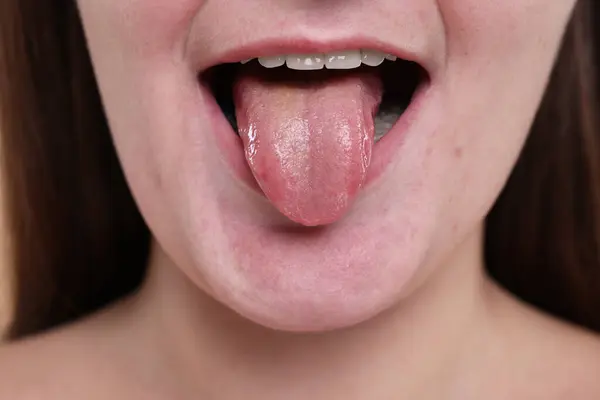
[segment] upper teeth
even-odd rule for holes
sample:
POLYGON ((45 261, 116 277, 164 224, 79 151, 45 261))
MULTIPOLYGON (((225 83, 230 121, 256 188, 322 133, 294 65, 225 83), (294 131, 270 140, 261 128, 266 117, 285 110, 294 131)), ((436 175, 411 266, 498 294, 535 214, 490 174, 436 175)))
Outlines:
MULTIPOLYGON (((378 66, 386 59, 395 61, 398 57, 373 50, 352 50, 342 51, 325 54, 299 54, 275 56, 263 57, 258 58, 258 62, 264 67, 269 68, 281 67, 285 64, 288 68, 296 70, 317 70, 325 67, 329 69, 352 69, 360 67, 362 63, 369 66, 378 66)), ((243 65, 252 59, 242 61, 243 65)))

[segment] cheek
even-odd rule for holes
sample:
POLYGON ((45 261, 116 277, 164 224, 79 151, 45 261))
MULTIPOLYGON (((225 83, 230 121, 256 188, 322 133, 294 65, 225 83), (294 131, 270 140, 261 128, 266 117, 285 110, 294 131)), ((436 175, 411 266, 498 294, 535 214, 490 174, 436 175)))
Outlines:
POLYGON ((545 84, 571 11, 574 5, 574 0, 489 0, 440 0, 441 13, 446 26, 447 56, 445 83, 453 92, 468 90, 483 92, 484 98, 502 104, 508 101, 519 102, 517 97, 525 97, 525 103, 531 103, 529 92, 539 96, 545 84), (505 95, 525 92, 525 96, 515 96, 511 99, 505 95), (515 92, 514 87, 520 88, 515 92))
MULTIPOLYGON (((179 0, 175 1, 153 0, 79 0, 79 8, 99 87, 117 151, 130 186, 142 212, 156 231, 166 238, 163 242, 183 241, 181 232, 173 221, 177 210, 184 208, 180 202, 174 204, 183 186, 180 167, 190 149, 199 147, 200 160, 206 151, 194 141, 189 132, 202 132, 204 126, 198 122, 198 91, 196 77, 185 57, 184 48, 192 20, 204 2, 203 0, 179 0)), ((201 180, 204 175, 198 174, 197 179, 201 180)))
POLYGON ((90 45, 94 50, 99 49, 112 56, 119 54, 127 59, 132 58, 143 59, 168 56, 182 57, 185 49, 187 34, 193 19, 206 0, 179 0, 175 1, 153 0, 130 0, 126 1, 114 0, 99 1, 95 0, 78 0, 81 16, 88 36, 95 41, 90 45))
POLYGON ((576 0, 556 0, 552 1, 542 0, 439 0, 440 11, 447 29, 446 33, 448 42, 454 51, 461 51, 466 52, 478 49, 483 46, 492 52, 503 52, 512 47, 516 52, 520 48, 528 46, 533 42, 540 44, 554 42, 574 5, 576 0))
POLYGON ((521 0, 517 1, 499 0, 440 0, 440 6, 446 26, 448 54, 446 68, 436 83, 443 111, 441 119, 444 124, 430 140, 433 149, 428 161, 437 173, 437 198, 444 203, 439 205, 439 220, 444 221, 447 228, 438 230, 445 240, 472 228, 474 223, 483 219, 491 207, 505 182, 521 150, 545 89, 574 1, 521 0))

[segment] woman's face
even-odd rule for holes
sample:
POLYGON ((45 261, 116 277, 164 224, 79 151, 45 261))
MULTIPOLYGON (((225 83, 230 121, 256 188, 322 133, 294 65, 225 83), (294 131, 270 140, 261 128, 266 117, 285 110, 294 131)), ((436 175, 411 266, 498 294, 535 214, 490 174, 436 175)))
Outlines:
MULTIPOLYGON (((479 233, 485 216, 501 190, 520 151, 541 98, 575 0, 366 0, 344 1, 274 0, 78 0, 91 54, 116 147, 133 194, 158 243, 175 264, 204 291, 251 320, 277 329, 318 330, 342 327, 368 319, 405 297, 416 281, 444 267, 467 238, 479 233), (399 105, 403 83, 419 83, 409 107, 382 140, 373 145, 374 123, 379 131, 382 120, 400 115, 397 110, 373 115, 386 93, 386 104, 399 105), (371 49, 417 62, 423 78, 416 80, 399 61, 341 71, 326 71, 342 64, 352 68, 365 53, 337 51, 371 49), (234 105, 240 138, 229 125, 207 82, 233 85, 219 92, 234 105), (240 60, 272 55, 270 62, 319 66, 322 59, 331 61, 324 70, 293 71, 285 65, 271 70, 252 62, 241 65, 240 60), (207 68, 234 61, 235 75, 220 67, 209 77, 207 68), (275 56, 309 53, 314 57, 279 58, 275 56)), ((377 64, 382 60, 374 53, 362 61, 377 64)))

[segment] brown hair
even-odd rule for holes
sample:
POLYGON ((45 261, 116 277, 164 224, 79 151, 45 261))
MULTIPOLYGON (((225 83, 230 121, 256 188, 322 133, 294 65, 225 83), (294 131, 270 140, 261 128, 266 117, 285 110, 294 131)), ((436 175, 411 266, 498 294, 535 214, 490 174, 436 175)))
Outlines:
MULTIPOLYGON (((37 1, 33 0, 2 0, 0 4, 0 102, 3 162, 7 212, 15 271, 15 318, 8 336, 16 338, 41 331, 90 313, 136 288, 143 278, 147 261, 150 236, 128 189, 117 159, 101 104, 74 0, 37 1)), ((593 55, 600 42, 600 8, 591 0, 579 0, 570 23, 546 94, 526 145, 509 181, 488 218, 486 237, 486 263, 491 274, 513 293, 553 314, 600 332, 600 107, 598 101, 600 70, 593 55)))

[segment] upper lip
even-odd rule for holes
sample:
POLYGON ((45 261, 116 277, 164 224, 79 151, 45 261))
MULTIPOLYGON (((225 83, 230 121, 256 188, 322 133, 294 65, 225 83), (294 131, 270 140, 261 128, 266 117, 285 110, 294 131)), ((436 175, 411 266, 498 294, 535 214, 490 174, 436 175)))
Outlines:
POLYGON ((298 37, 286 37, 266 39, 245 43, 241 46, 229 49, 212 57, 201 59, 197 65, 197 71, 202 72, 213 66, 226 63, 233 63, 260 57, 295 54, 320 54, 346 50, 367 49, 376 50, 388 54, 394 55, 403 60, 415 62, 430 72, 431 64, 427 58, 417 50, 405 48, 370 37, 356 36, 327 41, 321 41, 298 37))

